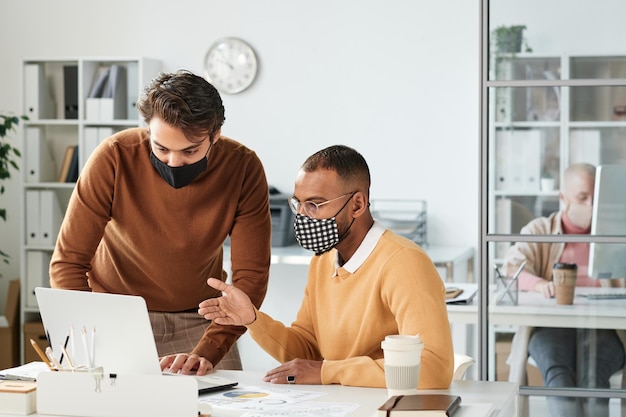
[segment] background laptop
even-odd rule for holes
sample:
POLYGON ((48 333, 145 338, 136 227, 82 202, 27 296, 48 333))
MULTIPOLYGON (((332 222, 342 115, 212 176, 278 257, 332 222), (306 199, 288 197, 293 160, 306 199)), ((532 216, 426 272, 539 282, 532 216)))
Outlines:
MULTIPOLYGON (((95 366, 103 366, 105 373, 132 374, 147 374, 160 375, 161 371, 156 347, 145 301, 142 297, 136 296, 56 289, 37 287, 35 292, 43 324, 55 357, 59 360, 68 335, 71 335, 65 347, 74 365, 89 365, 89 355, 94 357, 95 366)), ((205 392, 228 388, 237 385, 238 382, 215 376, 208 375, 204 377, 197 377, 200 392, 205 392)), ((69 365, 64 358, 62 365, 69 365)))

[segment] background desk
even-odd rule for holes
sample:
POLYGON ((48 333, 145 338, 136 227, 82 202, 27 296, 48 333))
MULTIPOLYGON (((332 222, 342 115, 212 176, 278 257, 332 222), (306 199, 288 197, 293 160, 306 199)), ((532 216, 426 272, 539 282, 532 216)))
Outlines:
MULTIPOLYGON (((473 282, 475 251, 473 247, 439 246, 427 245, 424 249, 434 263, 436 267, 445 270, 441 277, 449 282, 453 281, 464 282, 473 282)), ((282 247, 272 247, 271 264, 308 265, 313 255, 311 251, 306 250, 297 245, 282 247)), ((224 260, 230 261, 229 247, 225 246, 224 260)))
MULTIPOLYGON (((550 299, 546 298, 541 294, 532 292, 518 292, 518 305, 500 305, 493 303, 496 297, 494 292, 490 292, 490 304, 488 314, 489 330, 490 334, 488 342, 490 355, 489 360, 489 379, 495 379, 495 332, 515 331, 517 326, 583 328, 612 329, 626 329, 626 299, 610 300, 589 300, 578 295, 582 293, 599 292, 623 292, 624 288, 577 288, 573 305, 557 305, 554 298, 550 299)), ((450 322, 456 324, 477 324, 478 318, 478 299, 469 305, 448 305, 448 314, 450 322)))
POLYGON ((490 324, 501 324, 552 327, 587 328, 618 329, 626 329, 626 299, 608 300, 590 300, 578 295, 582 293, 599 292, 608 292, 612 291, 623 292, 624 288, 576 288, 576 294, 573 305, 557 305, 555 298, 549 299, 538 293, 530 292, 519 292, 518 305, 513 306, 501 305, 490 305, 489 318, 490 324))
MULTIPOLYGON (((517 416, 517 404, 518 384, 503 382, 454 381, 448 390, 424 390, 420 392, 431 393, 452 394, 461 396, 464 410, 459 412, 455 417, 501 416, 517 416)), ((299 389, 306 391, 321 391, 327 394, 319 399, 319 401, 330 402, 340 402, 359 403, 360 407, 352 413, 349 417, 368 417, 375 416, 377 408, 387 400, 387 389, 351 387, 337 385, 304 385, 284 386, 280 387, 299 389)), ((239 381, 240 386, 278 386, 262 382, 263 373, 244 371, 230 371, 218 370, 215 374, 239 381)), ((223 416, 215 409, 213 415, 217 417, 223 416)))

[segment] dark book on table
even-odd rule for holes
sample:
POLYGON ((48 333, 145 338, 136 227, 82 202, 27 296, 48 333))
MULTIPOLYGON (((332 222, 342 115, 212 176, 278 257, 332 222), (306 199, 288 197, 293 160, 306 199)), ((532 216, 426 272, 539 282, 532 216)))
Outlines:
POLYGON ((398 416, 409 417, 413 416, 426 417, 451 417, 461 404, 461 396, 438 394, 416 394, 414 395, 391 396, 378 410, 378 417, 391 417, 398 416))

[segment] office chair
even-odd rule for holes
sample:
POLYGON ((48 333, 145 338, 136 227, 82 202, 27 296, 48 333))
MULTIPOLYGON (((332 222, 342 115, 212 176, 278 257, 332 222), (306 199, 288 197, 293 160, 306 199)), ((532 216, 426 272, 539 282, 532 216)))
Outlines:
MULTIPOLYGON (((519 326, 513 338, 509 357, 506 362, 510 365, 508 381, 515 382, 521 385, 527 385, 528 381, 527 379, 526 368, 527 363, 536 366, 534 361, 528 352, 528 345, 533 326, 519 326)), ((617 372, 610 378, 611 388, 613 389, 626 388, 626 364, 624 368, 617 372)), ((518 417, 529 417, 529 396, 521 396, 518 405, 518 417)), ((626 399, 621 399, 621 408, 620 412, 621 416, 626 417, 626 399)), ((622 341, 625 340, 621 337, 622 341)))
POLYGON ((469 367, 473 365, 475 361, 472 357, 462 354, 454 353, 454 365, 453 380, 461 380, 465 379, 466 374, 469 367))

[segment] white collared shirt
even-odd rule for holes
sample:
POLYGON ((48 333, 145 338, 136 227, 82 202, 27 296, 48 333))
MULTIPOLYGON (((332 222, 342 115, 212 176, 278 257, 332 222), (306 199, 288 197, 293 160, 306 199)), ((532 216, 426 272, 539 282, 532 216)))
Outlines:
MULTIPOLYGON (((379 222, 375 220, 374 223, 353 255, 342 267, 352 274, 362 265, 372 252, 386 229, 379 222)), ((340 266, 338 260, 339 253, 337 252, 335 260, 335 272, 333 276, 338 276, 338 269, 340 266)))

